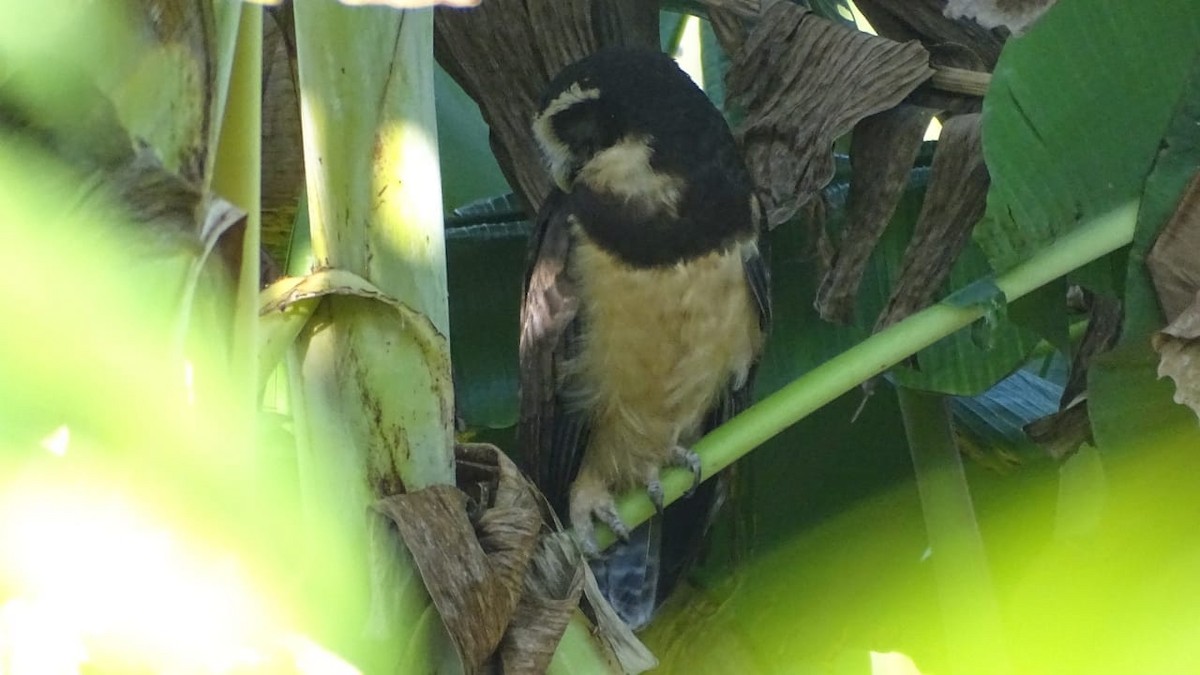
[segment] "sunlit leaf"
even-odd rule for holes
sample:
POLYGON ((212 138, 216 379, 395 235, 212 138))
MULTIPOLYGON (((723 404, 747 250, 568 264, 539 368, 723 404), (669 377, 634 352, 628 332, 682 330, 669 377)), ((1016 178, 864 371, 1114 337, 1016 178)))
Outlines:
POLYGON ((1006 47, 984 102, 984 148, 993 183, 985 218, 974 234, 996 271, 1003 271, 1088 220, 1138 198, 1177 100, 1187 83, 1190 68, 1200 50, 1200 14, 1188 3, 1154 0, 1133 5, 1119 0, 1075 0, 1056 4, 1025 36, 1006 47), (1104 110, 1104 114, 1079 116, 1083 109, 1104 110), (1136 97, 1121 93, 1139 91, 1136 97))

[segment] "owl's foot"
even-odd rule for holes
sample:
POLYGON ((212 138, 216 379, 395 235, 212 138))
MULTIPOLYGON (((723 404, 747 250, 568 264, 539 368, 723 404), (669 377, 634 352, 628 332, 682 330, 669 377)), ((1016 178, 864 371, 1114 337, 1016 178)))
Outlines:
MULTIPOLYGON (((668 455, 668 459, 664 466, 686 468, 693 474, 693 482, 684 496, 688 497, 692 496, 700 483, 702 478, 702 469, 699 457, 692 451, 681 446, 674 446, 668 455)), ((661 515, 664 510, 664 491, 659 479, 659 469, 653 468, 646 479, 646 488, 648 496, 657 513, 661 515)))
POLYGON ((599 482, 580 478, 572 487, 569 506, 571 524, 577 534, 582 551, 589 558, 599 557, 600 549, 595 538, 595 520, 608 526, 619 540, 628 542, 629 528, 621 519, 616 509, 614 498, 608 488, 599 482))
MULTIPOLYGON (((617 510, 613 494, 605 482, 586 473, 581 473, 571 488, 569 511, 570 522, 580 541, 581 548, 585 555, 594 558, 601 553, 595 537, 595 521, 608 526, 619 540, 628 542, 630 529, 622 520, 617 510)), ((699 456, 694 452, 681 446, 675 446, 670 451, 664 466, 686 468, 692 473, 693 481, 684 497, 692 496, 702 480, 702 468, 699 456)), ((653 468, 644 478, 647 495, 658 514, 663 514, 665 499, 664 491, 660 482, 657 468, 653 468)))
POLYGON ((693 475, 693 483, 685 494, 685 497, 691 497, 695 492, 697 488, 702 481, 702 470, 701 461, 698 455, 693 451, 687 448, 680 446, 675 446, 672 450, 666 465, 689 469, 693 475))

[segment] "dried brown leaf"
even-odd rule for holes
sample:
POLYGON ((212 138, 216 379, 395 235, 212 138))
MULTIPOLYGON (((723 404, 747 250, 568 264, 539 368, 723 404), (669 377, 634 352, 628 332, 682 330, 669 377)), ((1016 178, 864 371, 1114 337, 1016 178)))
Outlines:
MULTIPOLYGON (((475 503, 488 507, 476 519, 481 545, 493 556, 510 548, 492 537, 512 527, 496 523, 492 514, 512 509, 539 514, 539 522, 561 531, 549 532, 545 527, 523 560, 524 570, 519 601, 496 655, 506 673, 543 673, 548 665, 567 625, 578 610, 581 595, 586 594, 589 613, 596 622, 596 631, 612 660, 624 673, 639 673, 658 664, 653 656, 616 615, 601 594, 591 573, 569 533, 562 531, 551 509, 511 461, 495 447, 487 444, 461 444, 456 448, 457 481, 475 503)), ((505 564, 503 556, 499 565, 511 569, 516 568, 505 564)), ((514 579, 512 574, 506 574, 506 580, 514 579)))
POLYGON ((1058 461, 1064 461, 1076 453, 1084 443, 1094 444, 1086 399, 1081 399, 1077 403, 1055 413, 1029 423, 1023 429, 1030 440, 1042 448, 1049 456, 1058 461))
POLYGON ((490 0, 471 10, 440 8, 435 13, 435 52, 438 62, 479 105, 481 112, 491 131, 491 145, 504 175, 535 213, 550 190, 550 180, 528 128, 543 89, 557 71, 604 46, 619 44, 659 47, 657 3, 640 0, 593 0, 566 2, 559 0, 490 0))
POLYGON ((991 76, 986 65, 975 52, 963 45, 952 44, 926 44, 935 73, 930 80, 919 87, 908 100, 912 104, 941 111, 947 115, 978 113, 982 108, 982 97, 990 83, 991 76))
POLYGON ((948 276, 951 268, 968 241, 971 231, 983 214, 990 180, 984 163, 980 129, 980 115, 974 114, 951 118, 944 125, 934 158, 929 183, 913 236, 906 249, 899 274, 888 302, 876 323, 875 330, 879 331, 897 322, 929 304, 948 276))
POLYGON ((561 532, 540 538, 524 581, 522 595, 508 630, 499 648, 497 656, 504 673, 539 674, 546 671, 556 648, 571 618, 575 615, 583 588, 585 565, 569 534, 561 532))
POLYGON ((1152 278, 1167 321, 1172 323, 1193 301, 1193 295, 1200 287, 1200 173, 1196 173, 1188 184, 1176 210, 1159 234, 1145 262, 1152 278))
POLYGON ((504 580, 480 544, 466 511, 466 494, 451 486, 432 486, 412 493, 389 496, 376 502, 375 509, 396 525, 406 546, 411 553, 427 589, 452 640, 468 675, 479 672, 501 640, 516 604, 512 599, 515 591, 505 587, 504 580))
POLYGON ((850 151, 852 175, 848 201, 846 221, 832 265, 822 282, 814 304, 823 319, 848 324, 853 317, 858 289, 868 260, 891 219, 902 195, 934 110, 905 104, 865 118, 855 126, 850 151))
POLYGON ((715 36, 722 50, 727 54, 735 54, 740 51, 747 37, 749 22, 746 17, 730 9, 709 7, 709 21, 715 36))
POLYGON ((947 17, 953 19, 971 19, 984 28, 1004 27, 1016 35, 1020 35, 1049 9, 1057 0, 948 0, 944 12, 947 17))
POLYGON ((586 565, 566 533, 550 533, 544 526, 545 510, 536 491, 511 460, 491 444, 461 444, 456 447, 457 488, 439 485, 406 495, 396 495, 379 500, 374 508, 394 523, 411 554, 457 650, 466 673, 491 672, 534 675, 545 672, 570 619, 575 615, 583 588, 586 565))
POLYGON ((456 463, 461 486, 465 474, 477 474, 483 467, 490 476, 484 488, 476 476, 473 484, 481 492, 473 502, 482 508, 473 519, 481 546, 490 557, 494 569, 510 594, 513 605, 519 600, 522 584, 542 523, 542 516, 534 489, 511 460, 494 446, 487 444, 459 444, 456 448, 456 463))
POLYGON ((1157 370, 1159 377, 1169 377, 1174 381, 1176 390, 1174 397, 1175 402, 1188 406, 1200 417, 1200 290, 1194 297, 1191 305, 1182 311, 1171 324, 1153 337, 1152 344, 1160 356, 1160 362, 1157 370))
POLYGON ((700 0, 700 4, 707 8, 710 12, 714 11, 729 12, 745 18, 756 18, 762 10, 763 0, 700 0))
POLYGON ((1078 398, 1086 394, 1088 371, 1094 358, 1112 349, 1121 335, 1124 315, 1122 302, 1117 299, 1083 290, 1083 302, 1089 315, 1087 327, 1073 357, 1067 382, 1060 400, 1060 409, 1065 409, 1078 398))
POLYGON ((993 70, 998 59, 1006 38, 1003 31, 987 30, 971 20, 947 18, 944 13, 946 0, 856 0, 856 5, 880 35, 897 41, 918 40, 931 49, 935 45, 959 45, 968 49, 976 55, 987 71, 993 70))
POLYGON ((1090 315, 1087 328, 1072 359, 1068 379, 1061 397, 1058 412, 1030 423, 1024 429, 1027 435, 1053 458, 1062 461, 1075 454, 1084 443, 1094 444, 1086 391, 1088 372, 1093 358, 1112 349, 1120 335, 1123 321, 1122 303, 1116 299, 1081 291, 1080 297, 1090 315))
POLYGON ((305 186, 305 175, 298 86, 296 71, 294 27, 292 20, 292 6, 287 4, 271 10, 265 20, 263 40, 262 167, 261 197, 263 246, 277 261, 285 258, 300 198, 305 186))
POLYGON ((771 226, 784 222, 833 178, 835 169, 831 144, 865 117, 895 106, 933 73, 928 66, 928 53, 917 43, 900 44, 829 22, 788 2, 779 2, 768 8, 733 61, 728 78, 729 94, 748 111, 739 133, 748 166, 764 200, 771 226))

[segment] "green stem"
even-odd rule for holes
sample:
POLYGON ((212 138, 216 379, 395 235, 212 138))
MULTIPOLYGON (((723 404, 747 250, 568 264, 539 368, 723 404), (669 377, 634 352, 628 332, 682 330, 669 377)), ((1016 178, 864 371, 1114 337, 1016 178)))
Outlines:
POLYGON ((993 673, 1008 672, 999 604, 995 596, 982 538, 979 531, 959 450, 955 442, 944 395, 925 392, 900 387, 897 391, 916 477, 943 617, 943 624, 952 672, 993 673))
POLYGON ((684 35, 686 31, 687 24, 690 14, 686 13, 680 13, 677 21, 667 41, 665 53, 673 57, 678 53, 684 35))
MULTIPOLYGON (((967 326, 984 315, 983 306, 957 307, 941 302, 915 314, 825 362, 707 435, 692 448, 701 456, 704 478, 711 477, 777 434, 833 400, 939 340, 967 326)), ((1133 201, 1085 223, 998 278, 995 282, 1010 302, 1080 267, 1131 242, 1139 204, 1133 201)), ((655 511, 644 492, 635 490, 619 499, 618 511, 624 522, 632 526, 646 521, 655 511)), ((690 474, 682 470, 665 471, 662 482, 667 503, 679 498, 690 486, 690 474)), ((597 533, 598 544, 605 547, 613 541, 611 532, 601 527, 597 533)))
POLYGON ((213 190, 247 213, 242 243, 242 258, 234 310, 231 370, 244 404, 240 409, 253 411, 257 401, 257 340, 260 251, 262 29, 262 9, 259 5, 243 4, 237 30, 225 109, 223 114, 212 179, 213 190))

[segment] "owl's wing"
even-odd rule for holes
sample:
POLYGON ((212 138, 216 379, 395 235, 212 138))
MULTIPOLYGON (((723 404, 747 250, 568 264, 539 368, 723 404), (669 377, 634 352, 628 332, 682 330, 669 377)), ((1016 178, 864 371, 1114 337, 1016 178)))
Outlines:
POLYGON ((540 210, 531 242, 520 321, 519 359, 520 363, 520 410, 518 436, 522 464, 558 514, 566 514, 570 485, 579 467, 587 439, 586 418, 565 408, 558 392, 563 362, 571 356, 580 328, 577 316, 579 302, 576 289, 568 275, 567 265, 570 249, 570 219, 565 194, 553 189, 540 210))

